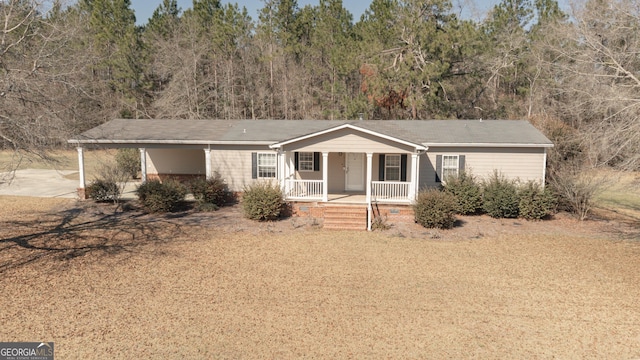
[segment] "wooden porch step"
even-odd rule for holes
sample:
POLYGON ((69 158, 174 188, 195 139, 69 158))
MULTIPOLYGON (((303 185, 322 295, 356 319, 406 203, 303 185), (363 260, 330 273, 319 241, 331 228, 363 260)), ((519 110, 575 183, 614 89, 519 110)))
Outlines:
POLYGON ((351 206, 342 205, 338 206, 326 206, 324 210, 324 223, 323 227, 327 229, 354 230, 366 230, 367 226, 366 225, 367 212, 366 207, 360 206, 351 206))

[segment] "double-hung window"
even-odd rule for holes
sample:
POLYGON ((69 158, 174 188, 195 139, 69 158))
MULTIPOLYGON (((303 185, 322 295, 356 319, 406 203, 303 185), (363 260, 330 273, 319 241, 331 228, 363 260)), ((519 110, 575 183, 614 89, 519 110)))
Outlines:
POLYGON ((400 181, 401 177, 400 178, 401 170, 401 155, 395 154, 387 154, 385 157, 385 165, 384 163, 385 171, 385 181, 400 181))
POLYGON ((459 155, 443 155, 442 160, 442 176, 444 181, 451 177, 457 178, 459 174, 459 155))
POLYGON ((276 178, 277 158, 275 153, 257 153, 257 178, 276 178))
POLYGON ((314 153, 312 152, 300 152, 298 155, 298 170, 302 172, 310 172, 314 171, 314 153))

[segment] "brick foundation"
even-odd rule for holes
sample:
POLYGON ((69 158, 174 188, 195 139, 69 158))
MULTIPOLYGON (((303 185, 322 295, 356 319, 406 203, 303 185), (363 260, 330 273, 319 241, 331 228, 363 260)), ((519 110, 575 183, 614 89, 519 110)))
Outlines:
POLYGON ((78 197, 80 200, 84 200, 88 199, 86 193, 86 188, 77 188, 77 193, 78 197))
MULTIPOLYGON (((390 223, 415 223, 415 217, 413 209, 411 205, 393 205, 385 204, 376 206, 374 203, 373 208, 374 216, 378 215, 378 213, 390 223)), ((323 220, 326 207, 332 205, 332 203, 304 202, 293 202, 291 205, 292 216, 314 218, 323 220)))
POLYGON ((180 182, 188 182, 192 180, 200 178, 204 179, 207 176, 196 174, 147 174, 147 180, 158 180, 161 182, 170 179, 176 180, 180 182))

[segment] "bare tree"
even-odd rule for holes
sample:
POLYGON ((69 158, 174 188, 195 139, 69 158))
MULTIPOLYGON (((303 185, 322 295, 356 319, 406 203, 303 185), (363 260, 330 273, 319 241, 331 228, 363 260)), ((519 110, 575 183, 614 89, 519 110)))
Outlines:
POLYGON ((555 100, 555 115, 580 131, 582 145, 589 165, 594 167, 609 166, 624 170, 640 170, 640 6, 636 1, 624 0, 601 1, 591 0, 573 8, 572 17, 576 20, 565 24, 558 24, 554 32, 556 37, 547 38, 550 51, 554 54, 552 66, 554 70, 551 95, 555 100))
POLYGON ((5 165, 5 170, 14 170, 25 156, 48 158, 46 150, 64 144, 70 135, 94 126, 112 116, 109 104, 109 89, 104 84, 94 81, 90 73, 95 59, 89 48, 84 51, 72 51, 87 44, 82 14, 74 8, 64 8, 58 1, 44 2, 29 0, 12 0, 0 3, 0 23, 2 27, 0 58, 0 148, 14 150, 14 162, 5 165))

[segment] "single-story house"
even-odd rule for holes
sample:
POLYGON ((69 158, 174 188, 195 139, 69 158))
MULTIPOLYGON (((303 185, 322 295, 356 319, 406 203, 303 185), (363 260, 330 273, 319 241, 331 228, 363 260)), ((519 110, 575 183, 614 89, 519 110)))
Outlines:
POLYGON ((326 203, 355 194, 370 208, 372 203, 412 204, 420 188, 438 186, 449 177, 467 171, 479 178, 487 177, 496 170, 508 178, 544 183, 547 151, 553 143, 527 121, 505 120, 370 120, 348 121, 310 120, 198 120, 116 119, 81 134, 68 142, 77 145, 80 165, 80 190, 84 189, 83 148, 139 148, 141 153, 143 181, 152 178, 204 176, 208 178, 219 174, 233 191, 241 192, 244 187, 258 181, 270 180, 279 182, 288 201, 326 203))

